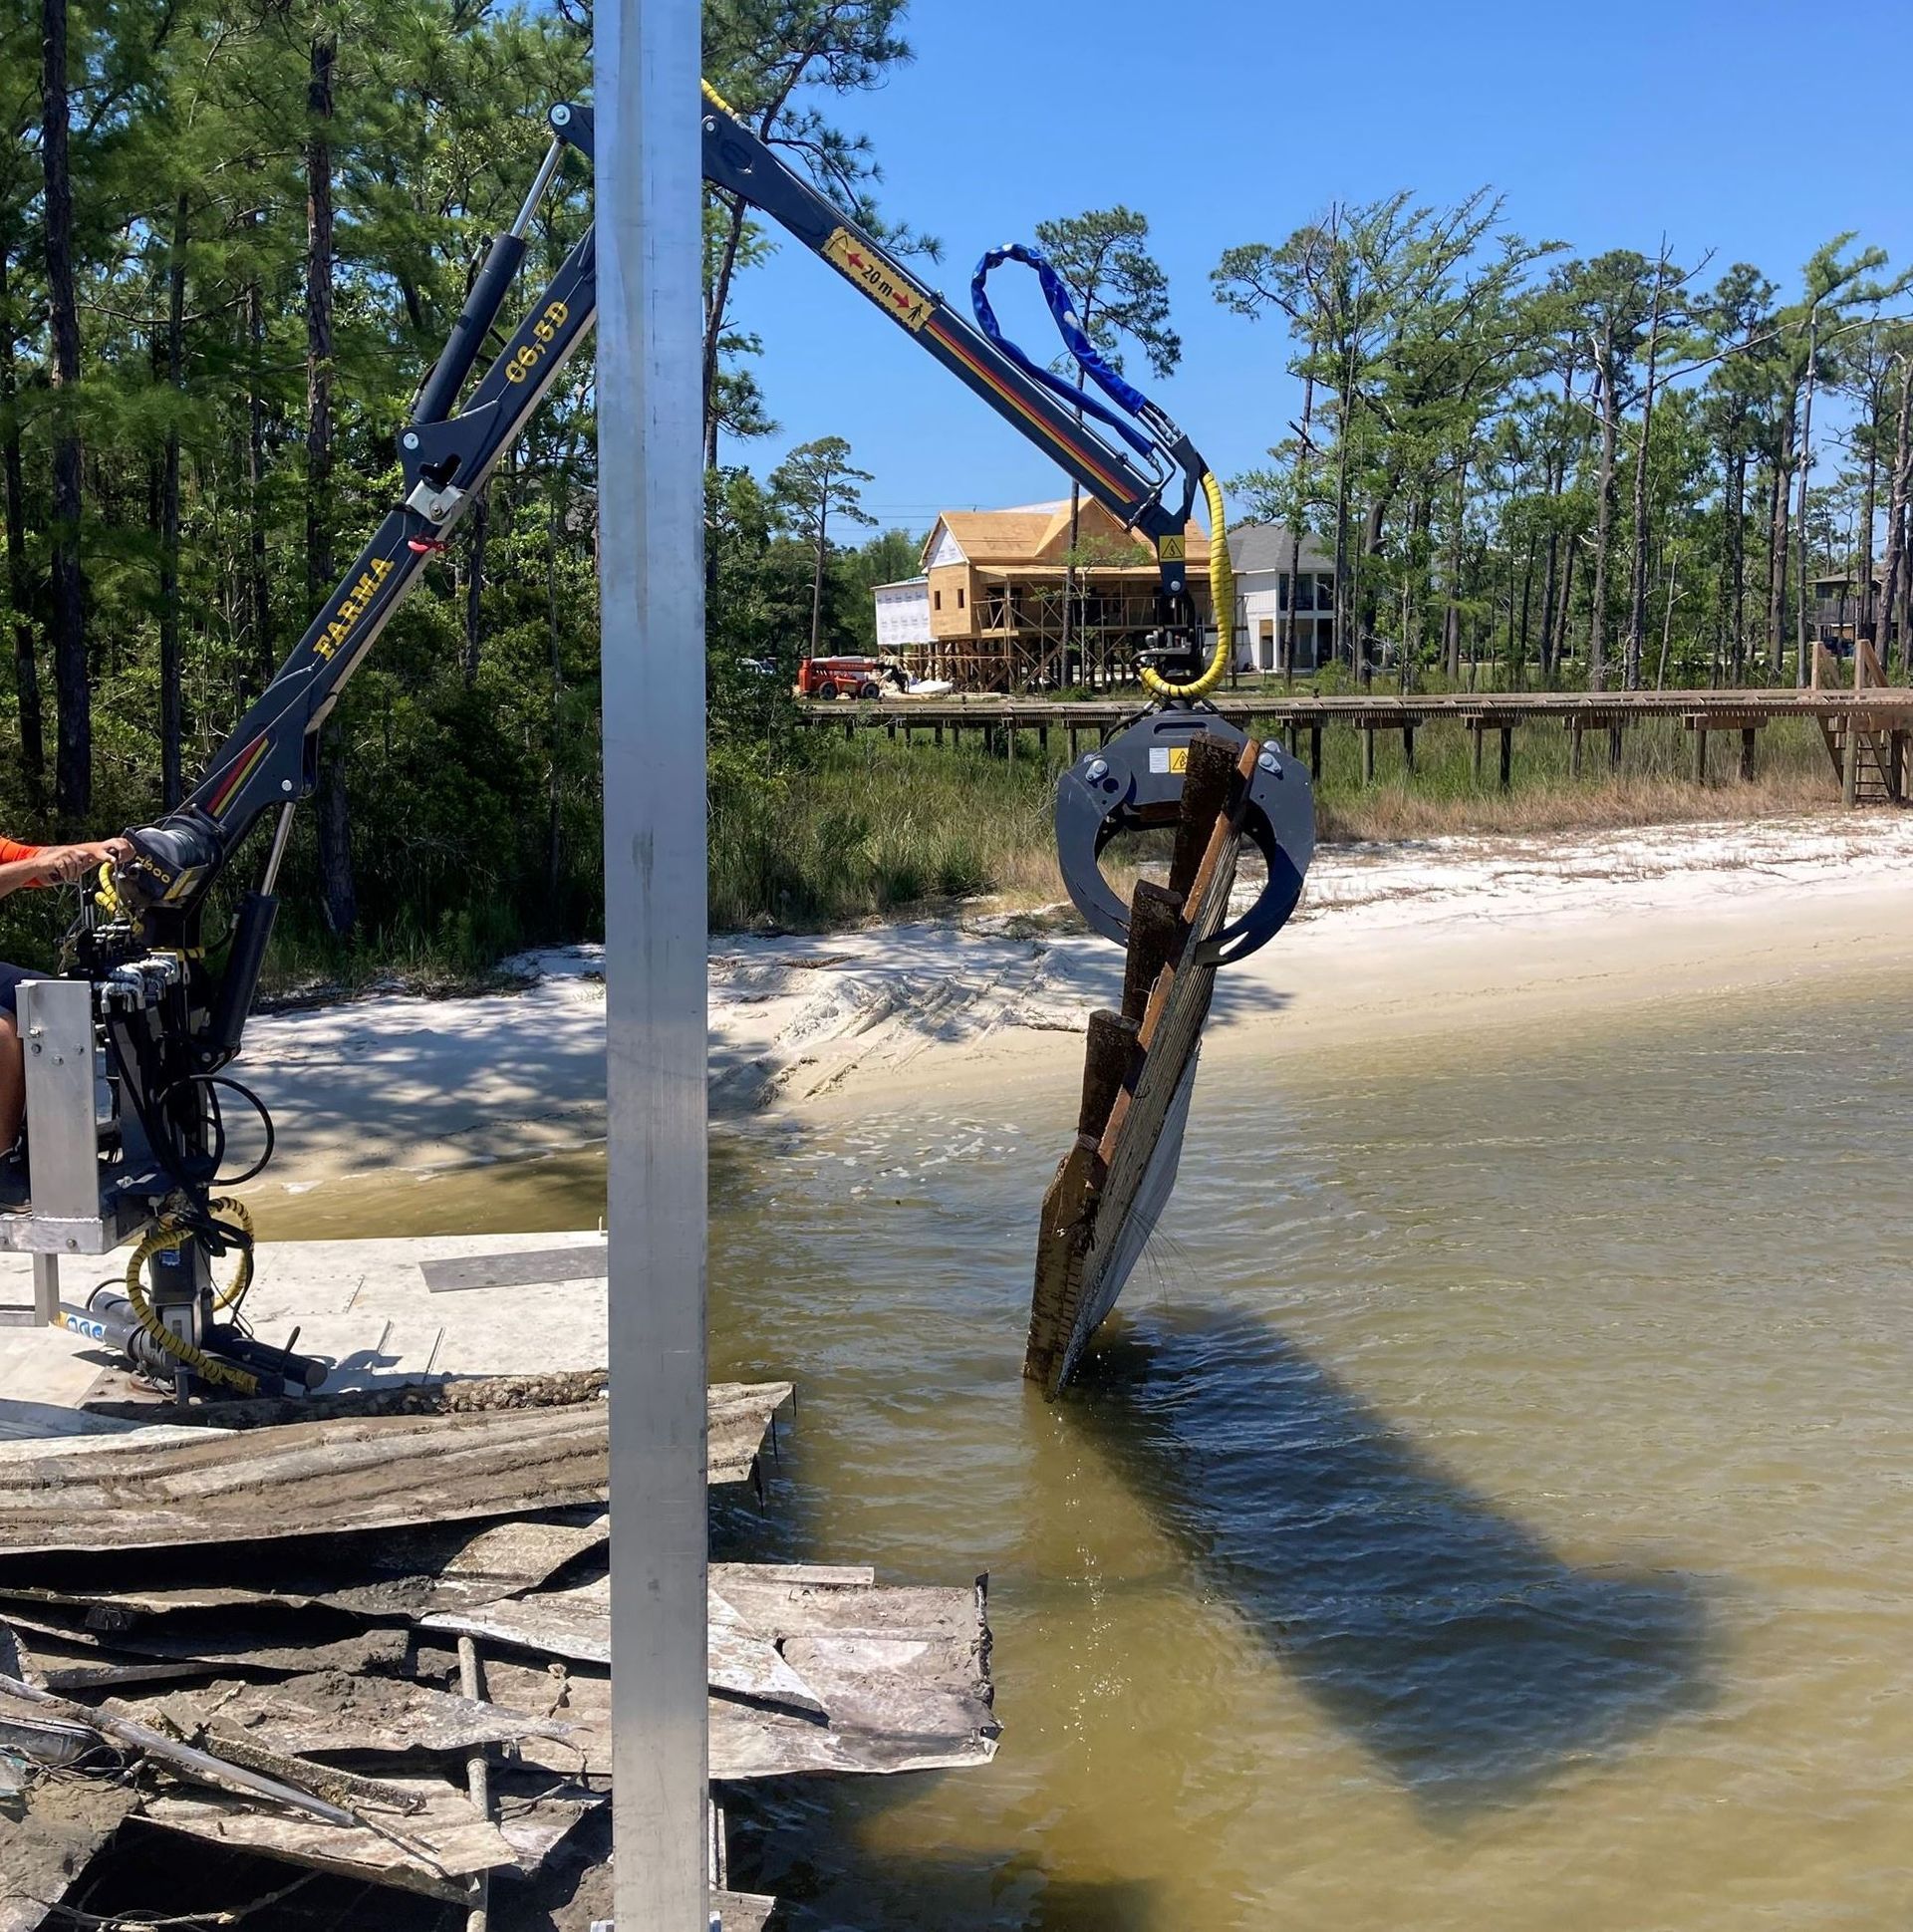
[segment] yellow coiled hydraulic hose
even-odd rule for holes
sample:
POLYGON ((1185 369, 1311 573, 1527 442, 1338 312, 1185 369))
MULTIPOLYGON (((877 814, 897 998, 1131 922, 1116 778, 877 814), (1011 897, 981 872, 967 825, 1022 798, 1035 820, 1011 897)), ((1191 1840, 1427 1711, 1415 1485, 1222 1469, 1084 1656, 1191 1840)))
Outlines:
POLYGON ((97 906, 112 921, 129 915, 131 910, 121 898, 114 881, 114 867, 110 862, 100 865, 97 877, 95 898, 97 906))
POLYGON ((1147 689, 1158 697, 1184 699, 1200 698, 1216 688, 1226 675, 1232 655, 1234 597, 1231 566, 1228 552, 1226 510, 1221 486, 1212 472, 1205 472, 1201 480, 1210 516, 1210 581, 1218 640, 1209 664, 1197 678, 1181 684, 1165 678, 1152 667, 1143 666, 1140 678, 1147 689))
MULTIPOLYGON (((175 1244, 187 1231, 177 1219, 162 1218, 135 1248, 129 1263, 126 1280, 128 1299, 139 1327, 161 1351, 205 1381, 230 1388, 244 1396, 256 1395, 260 1389, 259 1378, 247 1371, 215 1359, 166 1328, 153 1309, 144 1289, 142 1270, 152 1255, 175 1244)), ((231 1284, 215 1295, 215 1306, 224 1311, 239 1306, 251 1284, 254 1262, 250 1241, 240 1251, 238 1267, 231 1284)), ((208 1208, 225 1216, 250 1239, 254 1228, 244 1204, 230 1196, 213 1199, 208 1208)))

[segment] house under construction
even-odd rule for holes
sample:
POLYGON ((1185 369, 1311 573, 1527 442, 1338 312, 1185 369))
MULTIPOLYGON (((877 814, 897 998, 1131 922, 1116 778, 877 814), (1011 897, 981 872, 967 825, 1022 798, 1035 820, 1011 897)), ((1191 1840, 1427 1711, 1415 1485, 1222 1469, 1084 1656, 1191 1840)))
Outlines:
MULTIPOLYGON (((1149 632, 1157 626, 1160 573, 1152 550, 1097 501, 1084 497, 1073 516, 1069 499, 994 511, 945 512, 925 542, 923 576, 876 589, 880 647, 897 656, 914 679, 947 679, 959 690, 1003 691, 1085 686, 1095 689, 1132 683, 1149 632)), ((1208 613, 1208 532, 1193 521, 1187 531, 1190 593, 1199 613, 1208 613)))

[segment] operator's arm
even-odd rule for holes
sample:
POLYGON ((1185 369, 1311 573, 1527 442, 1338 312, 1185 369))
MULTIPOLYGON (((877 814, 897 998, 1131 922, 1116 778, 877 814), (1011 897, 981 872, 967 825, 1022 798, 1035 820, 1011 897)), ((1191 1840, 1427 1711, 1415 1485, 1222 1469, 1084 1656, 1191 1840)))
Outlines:
POLYGON ((0 900, 22 889, 68 883, 80 877, 92 866, 108 862, 119 863, 131 855, 131 847, 124 838, 62 846, 35 846, 0 837, 0 900))

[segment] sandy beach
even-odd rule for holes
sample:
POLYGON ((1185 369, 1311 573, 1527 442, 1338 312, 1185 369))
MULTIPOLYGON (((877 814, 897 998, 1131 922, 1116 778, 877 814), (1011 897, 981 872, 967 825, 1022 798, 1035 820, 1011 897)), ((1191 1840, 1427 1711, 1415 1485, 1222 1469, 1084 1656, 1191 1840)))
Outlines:
MULTIPOLYGON (((1762 823, 1651 828, 1570 841, 1458 839, 1320 852, 1300 914, 1260 956, 1223 975, 1209 1054, 1280 1064, 1357 1043, 1449 1039, 1673 1002, 1868 984, 1913 945, 1913 816, 1873 814, 1762 823)), ((1118 997, 1118 951, 1060 919, 983 913, 828 936, 713 939, 710 956, 711 1101, 714 1115, 839 1110, 912 1097, 1068 1090, 1079 1066, 1077 1039, 1089 1011, 1118 997)), ((422 1170, 584 1145, 604 1135, 603 979, 596 948, 527 957, 524 991, 440 1000, 390 994, 255 1019, 241 1066, 280 1121, 281 1154, 266 1185, 302 1189, 347 1172, 422 1170)))

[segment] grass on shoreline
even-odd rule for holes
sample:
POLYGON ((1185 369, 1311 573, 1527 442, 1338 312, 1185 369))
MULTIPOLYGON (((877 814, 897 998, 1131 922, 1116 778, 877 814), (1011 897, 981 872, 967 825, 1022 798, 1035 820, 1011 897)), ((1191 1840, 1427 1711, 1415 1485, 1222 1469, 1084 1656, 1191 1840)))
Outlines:
MULTIPOLYGON (((773 810, 714 812, 711 824, 711 927, 718 932, 770 926, 810 931, 942 907, 986 893, 1012 906, 1048 904, 1063 896, 1052 848, 1050 801, 1061 752, 1041 756, 1034 731, 1019 734, 1015 763, 971 743, 957 747, 907 746, 873 730, 826 741, 812 767, 791 777, 773 810)), ((1510 789, 1498 786, 1498 738, 1489 733, 1482 780, 1473 777, 1471 736, 1460 723, 1427 723, 1416 732, 1415 770, 1407 770, 1400 734, 1377 734, 1375 783, 1361 784, 1359 734, 1349 726, 1324 730, 1317 833, 1325 844, 1471 835, 1549 835, 1653 824, 1783 816, 1831 808, 1839 797, 1819 732, 1810 720, 1780 720, 1761 731, 1754 782, 1740 781, 1738 733, 1714 734, 1706 786, 1691 780, 1692 735, 1672 718, 1643 720, 1626 730, 1621 771, 1609 771, 1605 731, 1585 735, 1581 775, 1570 777, 1568 732, 1535 723, 1515 731, 1510 789)))
MULTIPOLYGON (((957 746, 905 745, 873 730, 819 743, 812 765, 780 779, 774 794, 718 803, 710 818, 710 925, 713 933, 771 929, 818 932, 887 918, 936 914, 986 894, 1006 910, 1051 905, 1065 896, 1054 856, 1050 801, 1061 758, 1058 732, 1045 759, 1033 731, 1020 734, 1014 764, 972 742, 957 746)), ((1316 816, 1322 843, 1386 842, 1463 835, 1547 837, 1654 824, 1790 816, 1835 807, 1838 793, 1817 728, 1808 720, 1780 720, 1761 732, 1755 781, 1738 779, 1739 735, 1715 735, 1706 787, 1691 783, 1692 737, 1674 719, 1649 719, 1628 728, 1620 773, 1608 770, 1604 731, 1585 735, 1581 777, 1568 776, 1568 733, 1536 724, 1516 730, 1510 790, 1497 784, 1498 740, 1490 733, 1482 781, 1473 778, 1470 734, 1459 723, 1429 723, 1417 731, 1415 771, 1407 771, 1399 734, 1377 734, 1375 783, 1361 785, 1359 734, 1350 726, 1325 729, 1316 816)), ((310 922, 282 921, 265 978, 268 1002, 283 1004, 389 988, 441 997, 502 984, 496 964, 524 943, 520 935, 461 917, 428 932, 413 927, 366 934, 343 946, 310 922)))

